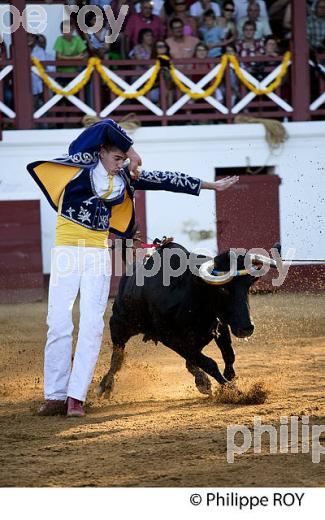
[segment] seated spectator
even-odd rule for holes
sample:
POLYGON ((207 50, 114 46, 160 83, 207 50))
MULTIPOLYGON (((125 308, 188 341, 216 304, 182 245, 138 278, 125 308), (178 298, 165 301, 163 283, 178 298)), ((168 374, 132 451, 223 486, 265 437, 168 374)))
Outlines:
POLYGON ((233 0, 236 8, 235 13, 236 23, 238 23, 240 19, 246 17, 248 8, 251 3, 258 3, 260 7, 260 16, 265 17, 268 19, 268 14, 265 2, 264 0, 233 0))
POLYGON ((130 16, 125 29, 125 35, 127 36, 130 49, 131 49, 137 44, 138 38, 139 33, 141 29, 148 28, 152 30, 155 40, 160 39, 164 37, 165 33, 165 29, 162 22, 158 16, 152 14, 153 6, 152 2, 147 0, 141 0, 141 9, 140 13, 136 13, 130 16))
POLYGON ((204 13, 204 25, 199 28, 203 40, 209 49, 208 53, 208 57, 212 57, 212 58, 221 56, 222 52, 222 47, 224 43, 224 39, 226 34, 226 30, 220 27, 216 23, 216 17, 214 11, 210 9, 204 13))
POLYGON ((169 27, 170 27, 172 36, 166 39, 166 43, 167 43, 170 49, 170 54, 173 59, 184 59, 193 57, 196 45, 199 43, 199 39, 193 36, 184 36, 184 22, 179 18, 175 18, 171 20, 169 27))
POLYGON ((256 26, 254 22, 246 21, 243 27, 243 39, 238 40, 236 44, 236 48, 238 56, 241 57, 254 56, 264 54, 264 46, 262 40, 257 40, 253 37, 256 30, 256 26))
MULTIPOLYGON (((173 17, 180 18, 184 23, 184 36, 197 36, 197 19, 192 16, 187 14, 187 7, 186 0, 174 0, 174 11, 172 15, 168 19, 168 23, 173 17)), ((172 35, 171 34, 169 29, 168 36, 172 35)))
MULTIPOLYGON (((75 28, 67 21, 63 21, 60 26, 62 35, 57 38, 54 45, 54 49, 56 52, 56 59, 59 60, 84 59, 86 56, 87 45, 85 41, 79 36, 75 35, 75 28)), ((63 67, 57 67, 57 71, 62 72, 77 72, 79 67, 73 66, 63 67)))
POLYGON ((239 38, 243 39, 243 27, 246 21, 254 22, 256 26, 256 30, 254 36, 254 38, 258 40, 264 38, 272 33, 268 18, 260 16, 260 5, 256 2, 252 2, 248 7, 247 12, 247 16, 240 19, 237 25, 238 28, 239 38))
POLYGON ((203 22, 203 13, 208 10, 212 9, 215 13, 216 17, 221 16, 221 10, 219 4, 216 3, 210 0, 199 0, 192 4, 190 8, 190 15, 197 18, 199 23, 199 24, 203 22))
POLYGON ((106 36, 108 36, 110 32, 107 26, 106 19, 104 16, 104 24, 102 28, 96 32, 92 32, 92 28, 96 23, 97 19, 94 12, 89 12, 86 18, 86 24, 90 29, 84 35, 88 47, 89 55, 97 57, 101 59, 107 58, 108 53, 110 49, 110 43, 106 42, 106 36))
POLYGON ((138 36, 138 44, 131 50, 129 54, 129 58, 134 59, 142 60, 146 59, 147 60, 151 59, 154 47, 154 40, 153 33, 151 29, 141 29, 138 36))
POLYGON ((309 44, 312 49, 317 52, 323 52, 325 49, 325 0, 318 0, 316 4, 314 13, 309 16, 307 20, 307 31, 309 44))
POLYGON ((233 44, 237 38, 237 30, 235 22, 234 23, 235 6, 232 0, 224 0, 222 7, 222 16, 217 18, 217 25, 224 29, 225 29, 225 39, 226 41, 225 46, 228 45, 233 44))

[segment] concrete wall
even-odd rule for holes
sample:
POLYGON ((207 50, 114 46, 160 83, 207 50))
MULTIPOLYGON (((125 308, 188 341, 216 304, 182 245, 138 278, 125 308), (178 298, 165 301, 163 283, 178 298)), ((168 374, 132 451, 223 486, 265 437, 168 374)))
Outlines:
MULTIPOLYGON (((285 125, 290 138, 282 148, 271 153, 265 140, 263 125, 220 125, 141 128, 133 135, 137 149, 142 155, 144 169, 180 171, 208 180, 214 180, 215 167, 234 167, 267 165, 273 167, 275 172, 282 180, 280 187, 280 216, 281 240, 284 253, 291 247, 296 248, 296 259, 320 260, 325 258, 325 122, 289 123, 285 125)), ((50 250, 54 237, 56 215, 26 171, 25 166, 32 161, 57 157, 67 152, 67 146, 81 130, 53 130, 7 131, 3 133, 3 140, 0 144, 1 167, 0 174, 0 200, 31 199, 41 199, 42 243, 44 272, 49 273, 50 250)), ((162 192, 146 192, 148 236, 152 238, 170 235, 190 249, 207 247, 213 254, 216 250, 216 210, 214 192, 203 191, 199 198, 162 192), (191 229, 212 231, 213 237, 206 240, 193 241, 185 231, 187 223, 191 229)))

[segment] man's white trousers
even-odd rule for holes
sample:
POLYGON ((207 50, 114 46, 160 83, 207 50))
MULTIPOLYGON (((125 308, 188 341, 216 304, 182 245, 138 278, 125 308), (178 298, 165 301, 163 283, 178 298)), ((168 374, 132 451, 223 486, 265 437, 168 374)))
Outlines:
POLYGON ((104 324, 104 315, 106 308, 109 294, 111 275, 111 263, 108 249, 104 249, 88 247, 56 246, 52 251, 47 323, 49 328, 45 350, 44 371, 44 387, 45 399, 53 399, 65 400, 67 396, 76 398, 81 401, 85 401, 88 388, 91 382, 101 346, 104 324), (80 289, 80 317, 78 337, 73 363, 71 363, 72 351, 72 335, 73 331, 72 308, 80 289))

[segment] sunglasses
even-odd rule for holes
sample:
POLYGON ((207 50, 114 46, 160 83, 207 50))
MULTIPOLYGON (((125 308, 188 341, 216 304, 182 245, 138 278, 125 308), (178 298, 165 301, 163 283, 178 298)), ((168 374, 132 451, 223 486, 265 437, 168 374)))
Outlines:
POLYGON ((224 8, 224 11, 228 12, 232 12, 232 14, 235 10, 232 8, 224 8))

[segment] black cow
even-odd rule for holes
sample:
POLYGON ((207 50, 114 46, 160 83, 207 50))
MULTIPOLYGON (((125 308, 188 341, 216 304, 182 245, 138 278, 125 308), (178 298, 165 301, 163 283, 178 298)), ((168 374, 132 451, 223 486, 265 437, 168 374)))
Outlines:
POLYGON ((196 256, 196 263, 202 266, 196 275, 189 267, 179 276, 172 277, 170 285, 164 286, 164 269, 167 261, 176 274, 180 266, 180 257, 189 259, 190 253, 179 244, 172 242, 158 249, 145 264, 138 264, 133 274, 121 278, 118 294, 115 300, 110 325, 113 348, 110 368, 98 387, 98 395, 109 396, 113 388, 115 374, 122 367, 125 345, 132 336, 143 332, 145 341, 161 342, 185 359, 186 367, 195 378, 196 386, 201 393, 211 394, 211 384, 206 373, 223 385, 235 377, 234 365, 235 355, 231 342, 230 329, 234 335, 241 338, 250 336, 255 329, 250 317, 248 297, 249 288, 257 279, 244 270, 244 256, 238 256, 237 266, 238 272, 230 281, 218 283, 222 272, 229 272, 230 264, 230 252, 224 252, 213 259, 202 256, 196 256), (220 349, 226 367, 222 375, 215 361, 202 353, 203 348, 214 339, 220 349), (161 267, 153 276, 143 278, 144 282, 142 286, 137 285, 137 276, 143 274, 152 274, 157 259, 156 255, 160 255, 161 267), (166 250, 169 256, 166 261, 166 250))

